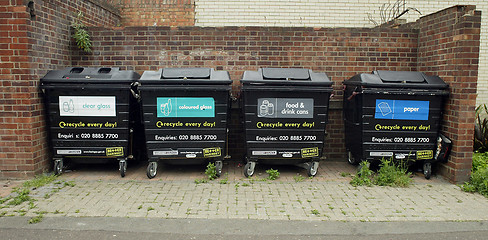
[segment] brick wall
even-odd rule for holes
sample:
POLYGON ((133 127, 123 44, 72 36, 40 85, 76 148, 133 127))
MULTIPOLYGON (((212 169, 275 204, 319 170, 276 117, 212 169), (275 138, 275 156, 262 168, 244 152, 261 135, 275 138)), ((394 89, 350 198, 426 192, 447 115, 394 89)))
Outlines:
POLYGON ((48 157, 46 134, 42 109, 38 88, 39 78, 49 70, 61 68, 70 65, 71 61, 70 54, 71 41, 69 36, 71 18, 79 11, 85 12, 86 25, 112 26, 118 23, 120 18, 115 10, 106 5, 95 0, 85 1, 80 0, 70 1, 50 1, 0 0, 0 178, 21 178, 37 174, 45 170, 52 163, 48 157), (28 6, 32 7, 32 11, 28 6))
MULTIPOLYGON (((255 70, 259 67, 291 67, 310 68, 316 71, 326 72, 334 82, 335 96, 332 105, 336 107, 330 112, 330 121, 327 128, 329 135, 326 146, 327 158, 332 159, 344 159, 345 155, 341 103, 342 87, 341 82, 359 72, 369 72, 376 69, 393 70, 415 70, 417 57, 417 39, 418 35, 416 30, 372 29, 362 28, 356 29, 344 28, 340 29, 324 28, 235 27, 210 28, 189 27, 129 27, 115 29, 91 28, 94 42, 92 55, 80 55, 72 57, 74 66, 118 66, 124 69, 137 70, 140 74, 145 70, 153 70, 166 67, 210 67, 228 71, 235 82, 235 89, 244 70, 255 70)), ((236 132, 229 138, 233 160, 242 160, 242 132, 236 132)), ((242 129, 238 120, 232 121, 234 129, 242 129)), ((239 114, 234 114, 235 120, 239 114)))
MULTIPOLYGON (((478 52, 481 17, 472 6, 455 7, 421 18, 418 25, 421 29, 349 28, 266 27, 121 27, 105 28, 121 23, 117 11, 95 0, 59 1, 34 1, 34 17, 26 6, 29 1, 19 0, 0 0, 0 178, 31 176, 44 170, 51 164, 46 148, 46 135, 38 91, 39 78, 49 70, 62 68, 68 65, 81 66, 116 66, 137 71, 154 70, 164 67, 214 67, 220 70, 228 70, 235 81, 233 97, 237 97, 238 80, 244 70, 255 70, 259 67, 301 67, 326 72, 334 82, 334 93, 327 130, 329 134, 326 143, 326 156, 330 159, 345 159, 341 104, 341 82, 359 72, 369 72, 376 69, 389 70, 424 71, 430 74, 438 74, 451 84, 452 93, 445 117, 447 124, 443 130, 454 142, 453 154, 448 164, 441 167, 441 172, 452 181, 459 182, 468 178, 471 161, 472 147, 473 112, 476 95, 478 52), (93 38, 93 53, 85 54, 76 49, 69 37, 69 24, 72 17, 78 10, 84 11, 86 24, 93 25, 89 30, 93 38)), ((234 108, 232 124, 234 130, 231 140, 233 161, 242 158, 242 126, 234 108)))
POLYGON ((109 0, 106 1, 119 8, 123 17, 122 25, 127 26, 194 26, 195 11, 194 8, 195 4, 195 0, 154 0, 150 1, 144 0, 109 0))
POLYGON ((463 182, 469 180, 472 159, 476 96, 480 38, 481 12, 475 10, 475 6, 455 6, 431 15, 423 17, 417 22, 420 28, 419 39, 419 51, 418 69, 428 74, 441 76, 450 86, 451 95, 445 111, 444 124, 444 133, 453 140, 453 148, 449 162, 441 167, 442 174, 454 182, 463 182))

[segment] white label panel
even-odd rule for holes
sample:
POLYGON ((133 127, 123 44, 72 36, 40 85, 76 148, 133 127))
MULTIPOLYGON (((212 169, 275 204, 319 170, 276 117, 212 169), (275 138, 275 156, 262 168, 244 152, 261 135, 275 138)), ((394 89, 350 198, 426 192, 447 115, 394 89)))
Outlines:
POLYGON ((68 155, 72 154, 73 155, 80 154, 83 152, 80 150, 57 150, 57 154, 61 154, 68 155))
POLYGON ((112 117, 116 116, 116 96, 59 96, 59 108, 60 116, 95 116, 112 117))

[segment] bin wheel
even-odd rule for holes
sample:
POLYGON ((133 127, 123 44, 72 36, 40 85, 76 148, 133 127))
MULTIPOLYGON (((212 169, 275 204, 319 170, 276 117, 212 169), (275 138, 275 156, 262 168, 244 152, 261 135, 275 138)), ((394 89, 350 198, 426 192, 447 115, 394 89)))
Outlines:
POLYGON ((423 166, 423 170, 424 176, 426 179, 430 179, 431 178, 432 170, 432 164, 430 163, 424 163, 423 166))
POLYGON ((61 175, 63 170, 63 160, 58 160, 60 159, 56 160, 55 159, 54 166, 54 171, 55 175, 61 175))
POLYGON ((154 178, 157 174, 157 162, 151 162, 148 164, 147 171, 147 177, 150 179, 154 178))
POLYGON ((348 151, 347 153, 348 157, 347 155, 348 159, 348 163, 352 165, 358 165, 359 163, 359 161, 355 159, 352 153, 350 152, 352 151, 348 151))
POLYGON ((319 165, 319 162, 311 162, 309 165, 308 170, 307 168, 307 173, 309 177, 314 177, 317 173, 319 165))
POLYGON ((125 177, 127 168, 127 162, 124 160, 120 160, 119 163, 119 169, 121 177, 125 177))
POLYGON ((244 176, 246 177, 250 177, 254 174, 255 166, 255 162, 247 162, 244 168, 244 176))
POLYGON ((222 172, 223 162, 221 161, 215 161, 216 173, 217 177, 220 177, 222 172))

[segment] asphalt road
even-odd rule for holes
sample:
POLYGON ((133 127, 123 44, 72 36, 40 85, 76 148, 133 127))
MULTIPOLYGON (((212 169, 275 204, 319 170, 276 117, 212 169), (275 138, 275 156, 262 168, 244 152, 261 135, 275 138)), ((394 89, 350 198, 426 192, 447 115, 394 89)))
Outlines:
POLYGON ((205 240, 232 239, 238 240, 243 239, 263 240, 282 239, 362 239, 366 240, 381 239, 464 239, 487 239, 488 233, 488 222, 483 221, 475 222, 370 222, 304 221, 283 221, 224 219, 213 220, 203 219, 165 219, 143 218, 88 218, 54 217, 44 218, 42 222, 35 224, 28 224, 29 217, 1 217, 0 222, 0 238, 5 240, 10 239, 68 239, 72 240, 101 239, 201 239, 205 240))

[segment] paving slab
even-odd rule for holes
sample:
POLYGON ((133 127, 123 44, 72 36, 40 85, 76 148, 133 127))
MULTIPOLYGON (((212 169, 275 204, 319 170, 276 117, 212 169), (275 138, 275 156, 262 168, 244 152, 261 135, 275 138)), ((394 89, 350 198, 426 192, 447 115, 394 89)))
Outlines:
POLYGON ((247 179, 242 174, 242 165, 237 162, 227 162, 224 166, 224 175, 219 179, 198 184, 194 180, 203 179, 205 166, 162 166, 155 179, 148 179, 145 175, 146 163, 137 163, 130 166, 125 178, 119 177, 116 164, 98 165, 84 165, 75 167, 58 177, 59 181, 32 191, 31 195, 35 200, 32 205, 26 202, 18 206, 0 205, 2 216, 20 216, 35 217, 41 213, 46 217, 114 217, 180 219, 236 219, 269 220, 339 221, 370 222, 425 221, 488 221, 488 199, 480 195, 463 192, 458 186, 451 184, 436 176, 429 180, 424 179, 421 174, 414 174, 412 186, 405 188, 379 187, 354 187, 349 183, 356 168, 344 162, 322 162, 317 177, 307 178, 305 170, 297 167, 258 165, 255 177, 247 179), (276 180, 267 180, 265 170, 271 168, 279 169, 280 177, 276 180))

